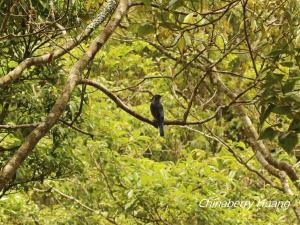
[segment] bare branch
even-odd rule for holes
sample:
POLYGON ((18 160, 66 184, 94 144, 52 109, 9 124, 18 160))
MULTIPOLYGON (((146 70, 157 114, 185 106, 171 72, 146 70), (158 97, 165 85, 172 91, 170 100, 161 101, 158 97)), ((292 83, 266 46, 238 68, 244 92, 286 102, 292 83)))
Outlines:
MULTIPOLYGON (((121 99, 120 99, 104 86, 94 81, 89 80, 85 79, 83 79, 78 82, 81 84, 86 84, 94 87, 101 91, 117 104, 118 108, 119 107, 126 112, 134 117, 155 127, 157 127, 157 122, 153 120, 151 120, 139 114, 131 109, 123 103, 121 99)), ((212 116, 207 118, 201 121, 197 121, 191 122, 193 121, 173 120, 166 120, 164 121, 164 125, 200 125, 205 123, 215 118, 216 114, 212 116)))
POLYGON ((103 10, 91 24, 85 29, 83 33, 79 35, 73 40, 73 39, 67 42, 64 46, 60 47, 59 47, 51 52, 38 57, 27 58, 11 71, 7 74, 4 76, 0 78, 0 88, 7 85, 12 82, 13 82, 19 78, 24 70, 34 65, 44 64, 48 63, 50 58, 51 58, 51 62, 65 54, 78 45, 83 41, 88 38, 95 28, 99 25, 101 21, 100 18, 104 21, 104 17, 106 17, 110 11, 111 12, 114 8, 114 6, 115 0, 109 0, 108 4, 107 5, 103 10))
POLYGON ((13 129, 17 129, 30 128, 34 128, 38 126, 39 124, 37 123, 33 123, 35 124, 26 124, 12 125, 8 124, 4 125, 0 125, 0 129, 9 129, 7 130, 13 129))
POLYGON ((118 223, 114 220, 108 217, 103 215, 100 211, 92 208, 81 202, 81 201, 74 197, 66 194, 61 191, 57 189, 52 186, 48 185, 51 189, 51 191, 55 192, 56 193, 69 200, 74 201, 74 202, 82 207, 87 210, 96 214, 100 215, 108 221, 113 224, 118 225, 118 223))
POLYGON ((247 7, 247 2, 246 0, 243 4, 243 16, 244 30, 245 38, 249 52, 251 59, 253 68, 255 72, 256 76, 257 79, 259 76, 259 75, 256 65, 255 59, 253 53, 248 32, 247 23, 248 22, 246 14, 247 12, 246 5, 247 7))

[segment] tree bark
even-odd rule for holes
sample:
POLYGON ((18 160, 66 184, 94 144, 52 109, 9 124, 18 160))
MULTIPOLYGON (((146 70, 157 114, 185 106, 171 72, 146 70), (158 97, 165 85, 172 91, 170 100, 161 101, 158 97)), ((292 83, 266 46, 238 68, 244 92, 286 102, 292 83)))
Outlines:
POLYGON ((34 148, 40 140, 53 126, 58 120, 62 113, 63 113, 73 91, 81 77, 81 74, 86 67, 87 67, 88 63, 92 61, 96 54, 118 26, 120 22, 124 15, 126 15, 128 7, 128 0, 120 0, 119 4, 113 17, 109 22, 103 31, 99 36, 95 38, 88 49, 82 57, 82 58, 78 60, 70 70, 68 78, 64 87, 62 93, 52 108, 45 121, 39 124, 25 139, 23 143, 13 156, 2 169, 0 173, 0 190, 4 189, 6 185, 14 175, 23 162, 34 148))

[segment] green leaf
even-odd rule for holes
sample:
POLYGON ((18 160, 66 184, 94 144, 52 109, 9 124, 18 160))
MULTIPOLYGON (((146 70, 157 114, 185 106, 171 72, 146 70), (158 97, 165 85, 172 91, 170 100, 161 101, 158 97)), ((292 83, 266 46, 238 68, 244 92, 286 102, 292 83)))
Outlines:
POLYGON ((278 49, 271 51, 269 54, 269 56, 274 57, 275 56, 279 56, 280 55, 289 52, 285 49, 278 49))
POLYGON ((173 8, 171 9, 176 9, 183 5, 183 4, 182 0, 171 0, 168 5, 168 7, 173 8))
POLYGON ((146 7, 150 7, 151 5, 151 1, 153 0, 142 0, 142 1, 145 5, 146 7))
POLYGON ((299 65, 300 61, 300 55, 296 55, 298 56, 295 56, 296 61, 299 65))
POLYGON ((289 128, 290 131, 294 131, 298 133, 300 132, 300 119, 296 118, 294 118, 291 122, 289 128))
POLYGON ((283 66, 288 67, 292 67, 294 65, 293 61, 287 61, 279 63, 283 66))
POLYGON ((128 195, 128 198, 132 198, 134 193, 134 191, 132 190, 130 190, 127 195, 128 195))
POLYGON ((140 25, 138 29, 138 35, 140 36, 144 36, 155 32, 155 29, 153 25, 149 23, 145 23, 141 25, 140 25))
POLYGON ((289 92, 293 90, 297 81, 297 79, 291 78, 290 78, 287 80, 286 81, 283 86, 283 91, 285 92, 289 92))
POLYGON ((268 127, 264 129, 260 134, 259 139, 267 139, 271 140, 275 138, 278 133, 279 132, 275 130, 271 127, 268 127))
POLYGON ((134 199, 132 200, 126 204, 125 205, 124 209, 126 210, 124 211, 130 211, 134 209, 136 201, 136 199, 134 199))
POLYGON ((184 38, 180 38, 180 39, 177 44, 179 50, 182 55, 186 47, 186 42, 184 38))
POLYGON ((215 42, 217 46, 220 50, 222 50, 223 53, 225 48, 225 43, 223 37, 220 35, 219 34, 216 38, 216 42, 215 42))
POLYGON ((192 45, 191 44, 191 40, 190 36, 186 31, 183 36, 186 44, 188 46, 192 45))
POLYGON ((290 92, 284 95, 284 101, 289 102, 294 102, 298 104, 300 103, 300 96, 295 92, 290 92))
MULTIPOLYGON (((183 23, 190 24, 192 24, 194 21, 194 13, 190 13, 184 18, 183 23)), ((196 13, 195 15, 197 15, 196 13)))
POLYGON ((281 105, 279 106, 275 106, 272 111, 274 113, 281 115, 290 115, 291 113, 291 107, 289 106, 281 105))
POLYGON ((275 81, 281 81, 284 77, 285 75, 281 73, 272 73, 267 77, 267 81, 268 79, 269 78, 275 81))
POLYGON ((265 121, 272 111, 275 106, 274 104, 270 104, 266 109, 266 110, 261 113, 260 117, 260 121, 261 127, 265 121))
POLYGON ((18 64, 18 63, 14 61, 10 60, 8 63, 8 67, 10 68, 14 68, 19 65, 18 64))
POLYGON ((77 113, 77 108, 78 108, 76 103, 72 101, 71 101, 69 105, 71 113, 72 113, 72 116, 75 115, 76 111, 77 113))
POLYGON ((292 131, 288 131, 290 132, 283 133, 278 137, 279 145, 285 150, 289 153, 291 152, 298 143, 298 137, 296 133, 292 131))
POLYGON ((295 46, 296 48, 300 48, 300 35, 298 34, 295 40, 295 46))

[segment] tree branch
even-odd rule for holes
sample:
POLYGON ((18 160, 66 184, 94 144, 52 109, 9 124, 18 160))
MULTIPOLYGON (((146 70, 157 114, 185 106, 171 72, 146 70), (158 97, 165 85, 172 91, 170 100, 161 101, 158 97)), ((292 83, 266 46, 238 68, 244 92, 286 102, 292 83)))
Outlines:
MULTIPOLYGON (((131 109, 123 103, 121 99, 120 99, 104 86, 94 81, 86 79, 83 79, 79 81, 80 84, 84 84, 89 85, 94 87, 102 92, 117 104, 118 108, 119 107, 126 112, 134 117, 155 127, 157 127, 157 122, 153 120, 148 119, 148 118, 141 115, 131 109)), ((215 118, 215 115, 212 116, 200 121, 194 121, 174 120, 166 120, 164 121, 164 125, 200 125, 205 123, 215 118)))
POLYGON ((38 126, 40 124, 36 123, 32 123, 34 124, 26 124, 12 125, 8 124, 2 125, 0 125, 0 129, 6 129, 8 130, 13 129, 17 129, 30 128, 34 128, 38 126))
POLYGON ((25 139, 23 143, 13 156, 2 169, 0 173, 0 190, 4 190, 5 186, 14 175, 22 163, 28 156, 42 137, 47 133, 58 120, 62 113, 63 113, 72 93, 72 92, 80 79, 81 74, 88 64, 94 58, 96 54, 118 26, 120 22, 124 15, 126 15, 128 7, 128 3, 127 0, 121 0, 112 19, 109 22, 99 36, 94 39, 85 53, 73 66, 70 71, 68 78, 64 87, 62 93, 50 111, 44 122, 40 123, 25 139))
POLYGON ((7 85, 12 82, 13 82, 19 78, 24 70, 32 66, 32 65, 36 65, 45 64, 58 58, 65 54, 78 45, 83 41, 88 38, 95 28, 101 23, 98 22, 101 22, 99 18, 102 18, 102 22, 103 22, 106 16, 113 10, 116 3, 116 1, 114 0, 109 0, 109 1, 106 6, 103 10, 84 31, 83 33, 79 35, 74 39, 71 40, 61 47, 59 47, 51 52, 38 57, 35 57, 27 58, 16 67, 7 74, 4 76, 0 78, 0 88, 7 85))

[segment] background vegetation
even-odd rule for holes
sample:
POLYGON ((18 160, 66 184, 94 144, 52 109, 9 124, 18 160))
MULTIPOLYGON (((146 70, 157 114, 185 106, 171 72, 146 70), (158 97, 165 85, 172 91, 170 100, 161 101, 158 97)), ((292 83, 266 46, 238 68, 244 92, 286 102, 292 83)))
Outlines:
POLYGON ((215 224, 298 224, 300 220, 298 195, 300 188, 298 158, 300 123, 299 67, 300 63, 299 2, 295 0, 208 0, 117 1, 87 0, 52 0, 0 1, 0 220, 0 224, 162 224, 166 225, 215 224), (219 201, 290 201, 291 205, 287 210, 277 207, 201 207, 200 202, 206 199, 215 199, 219 201), (155 94, 161 94, 165 112, 165 137, 161 137, 149 111, 150 99, 155 94))

